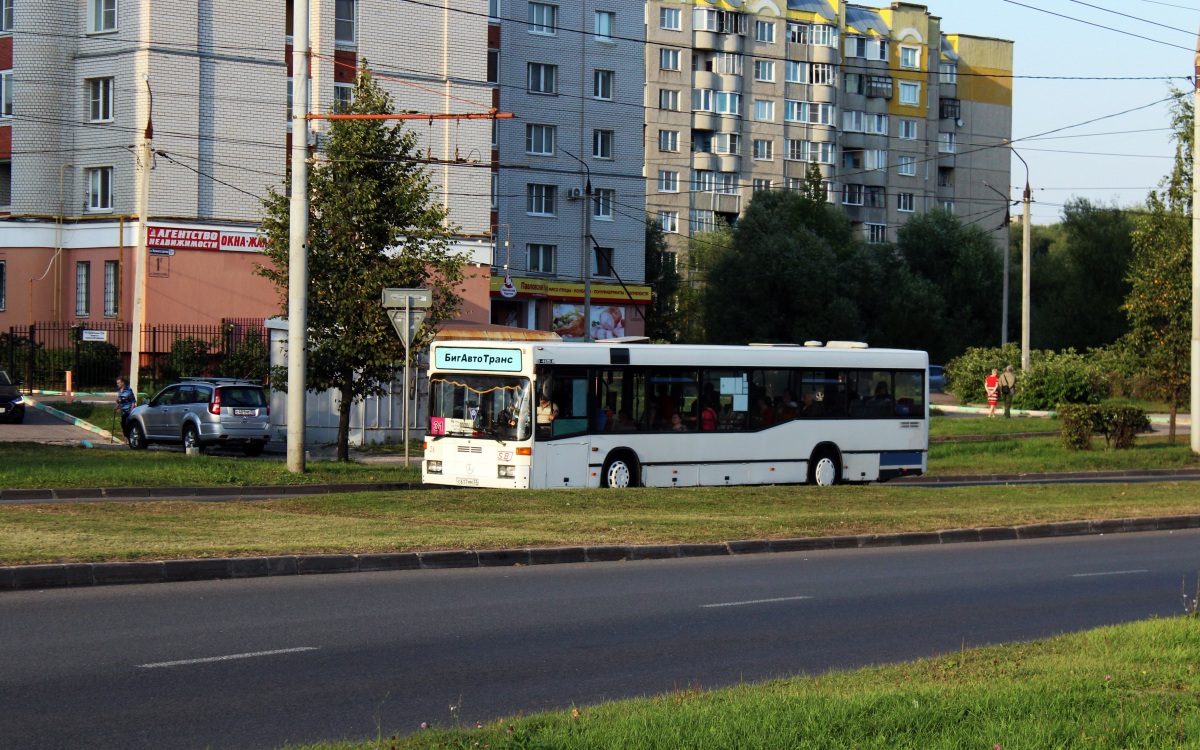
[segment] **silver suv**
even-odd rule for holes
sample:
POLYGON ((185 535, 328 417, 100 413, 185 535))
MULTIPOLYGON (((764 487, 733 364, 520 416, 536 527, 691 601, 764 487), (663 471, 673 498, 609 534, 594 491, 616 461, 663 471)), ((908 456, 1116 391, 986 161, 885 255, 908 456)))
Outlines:
POLYGON ((259 456, 270 438, 268 397, 256 381, 220 378, 184 378, 182 382, 164 388, 147 403, 132 410, 126 426, 129 447, 133 449, 145 449, 151 443, 181 443, 187 448, 202 450, 206 447, 239 445, 246 456, 259 456))

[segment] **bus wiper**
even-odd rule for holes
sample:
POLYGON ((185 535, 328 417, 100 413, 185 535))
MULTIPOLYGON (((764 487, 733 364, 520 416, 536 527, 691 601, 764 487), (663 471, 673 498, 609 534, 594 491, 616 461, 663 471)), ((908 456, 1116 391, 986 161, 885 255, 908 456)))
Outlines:
POLYGON ((480 428, 480 432, 484 435, 493 439, 501 445, 506 446, 505 441, 500 438, 500 433, 499 429, 495 427, 489 428, 480 428))

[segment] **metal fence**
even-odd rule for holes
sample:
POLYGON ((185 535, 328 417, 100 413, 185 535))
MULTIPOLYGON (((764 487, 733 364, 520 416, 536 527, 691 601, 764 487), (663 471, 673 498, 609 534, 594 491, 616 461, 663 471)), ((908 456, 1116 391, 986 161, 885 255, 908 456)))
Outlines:
MULTIPOLYGON (((33 390, 66 390, 68 372, 72 372, 73 390, 113 390, 116 376, 130 374, 131 361, 132 323, 105 321, 81 323, 44 322, 26 326, 15 326, 0 334, 0 362, 12 377, 24 380, 25 388, 33 390)), ((143 329, 140 377, 148 379, 151 388, 159 382, 185 376, 215 375, 264 379, 267 375, 267 336, 262 319, 224 319, 220 325, 148 325, 143 329)))

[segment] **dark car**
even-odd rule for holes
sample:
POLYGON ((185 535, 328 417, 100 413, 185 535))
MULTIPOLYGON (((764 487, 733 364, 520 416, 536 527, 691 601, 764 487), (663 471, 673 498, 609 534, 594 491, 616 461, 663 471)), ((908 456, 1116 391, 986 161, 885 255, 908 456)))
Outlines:
POLYGON ((172 443, 199 450, 212 446, 239 446, 247 456, 259 456, 270 438, 268 398, 262 386, 251 380, 216 378, 186 378, 181 382, 164 388, 147 403, 132 410, 126 430, 129 446, 134 449, 145 449, 151 443, 172 443))
POLYGON ((25 407, 23 398, 18 388, 22 380, 12 380, 4 370, 0 368, 0 420, 18 424, 23 422, 25 414, 25 407))
POLYGON ((942 392, 946 384, 942 365, 929 365, 929 388, 930 392, 942 392))

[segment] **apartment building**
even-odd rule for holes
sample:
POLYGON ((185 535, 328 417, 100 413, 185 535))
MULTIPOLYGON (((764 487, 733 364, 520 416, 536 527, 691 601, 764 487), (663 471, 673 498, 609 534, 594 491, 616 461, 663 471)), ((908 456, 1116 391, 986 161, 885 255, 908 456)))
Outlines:
MULTIPOLYGON (((941 207, 990 231, 1003 224, 1005 202, 986 186, 1009 186, 1010 152, 1001 145, 1011 137, 1012 42, 943 32, 939 18, 922 5, 898 2, 882 9, 829 0, 744 3, 725 0, 648 0, 647 5, 646 165, 648 210, 683 248, 683 238, 738 218, 756 190, 801 189, 811 164, 820 168, 828 200, 841 206, 868 242, 894 241, 896 228, 918 213, 941 207)), ((995 233, 1000 247, 1008 244, 1006 228, 995 233)))
POLYGON ((494 210, 496 238, 491 307, 493 323, 556 331, 569 340, 587 335, 601 339, 644 332, 641 308, 649 302, 651 291, 644 283, 645 190, 642 143, 645 27, 643 0, 579 0, 575 2, 495 0, 490 5, 489 58, 498 109, 515 114, 515 119, 497 121, 493 149, 494 210))
MULTIPOLYGON (((214 323, 228 317, 264 317, 279 313, 278 293, 253 270, 262 259, 257 231, 267 186, 283 187, 291 139, 291 0, 247 4, 215 0, 0 0, 0 323, 0 328, 37 321, 91 322, 128 319, 132 301, 140 169, 149 166, 150 269, 145 299, 148 323, 214 323), (149 165, 139 163, 141 136, 152 120, 154 156, 149 165)), ((383 0, 309 0, 312 58, 308 81, 312 112, 325 113, 350 96, 358 62, 367 61, 398 110, 430 114, 487 112, 494 89, 486 80, 487 0, 452 0, 434 5, 383 0)), ((412 122, 436 187, 436 197, 448 206, 460 249, 478 266, 464 289, 466 318, 487 322, 492 228, 489 175, 492 127, 488 120, 412 122)), ((313 120, 304 136, 319 158, 325 123, 313 120)))

